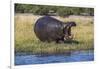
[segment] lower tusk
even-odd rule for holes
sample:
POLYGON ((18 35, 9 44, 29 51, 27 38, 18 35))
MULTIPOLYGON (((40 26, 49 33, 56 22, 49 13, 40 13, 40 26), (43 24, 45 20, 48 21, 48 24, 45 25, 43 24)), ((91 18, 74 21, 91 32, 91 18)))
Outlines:
POLYGON ((70 39, 73 39, 73 36, 69 36, 70 39))
POLYGON ((73 34, 69 36, 66 36, 65 35, 64 40, 71 40, 75 37, 74 36, 73 34))

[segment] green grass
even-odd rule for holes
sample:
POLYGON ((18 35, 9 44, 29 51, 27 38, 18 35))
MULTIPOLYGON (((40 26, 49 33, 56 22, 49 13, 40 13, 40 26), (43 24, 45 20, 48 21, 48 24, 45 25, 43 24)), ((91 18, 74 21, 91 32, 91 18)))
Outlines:
POLYGON ((66 43, 58 44, 54 42, 49 43, 45 42, 41 42, 35 35, 33 28, 34 28, 34 25, 36 21, 40 16, 28 15, 23 15, 19 14, 17 15, 16 13, 14 20, 15 18, 15 52, 18 53, 24 53, 39 54, 56 54, 65 53, 70 51, 79 50, 87 50, 94 49, 94 45, 93 41, 94 43, 93 39, 94 40, 93 36, 94 38, 93 32, 94 34, 93 26, 94 25, 90 23, 93 22, 93 18, 91 17, 76 17, 78 18, 74 17, 65 18, 57 17, 58 16, 54 17, 64 22, 71 21, 75 21, 77 24, 78 25, 74 28, 72 28, 72 33, 74 33, 74 35, 75 35, 72 43, 66 43))

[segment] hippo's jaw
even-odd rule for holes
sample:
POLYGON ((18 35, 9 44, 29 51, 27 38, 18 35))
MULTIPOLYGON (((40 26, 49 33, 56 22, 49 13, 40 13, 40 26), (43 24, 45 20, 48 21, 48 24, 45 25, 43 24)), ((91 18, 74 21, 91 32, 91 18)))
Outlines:
POLYGON ((73 39, 73 35, 65 35, 64 38, 64 40, 72 40, 73 39))

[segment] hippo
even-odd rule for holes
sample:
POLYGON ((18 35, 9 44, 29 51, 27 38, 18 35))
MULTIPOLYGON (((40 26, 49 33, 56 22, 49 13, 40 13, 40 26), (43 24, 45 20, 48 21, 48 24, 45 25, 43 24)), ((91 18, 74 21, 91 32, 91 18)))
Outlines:
POLYGON ((45 17, 40 17, 36 22, 34 26, 34 31, 36 35, 39 39, 41 41, 45 42, 45 41, 49 42, 54 41, 58 43, 61 41, 63 42, 69 39, 70 39, 74 38, 71 36, 71 27, 77 26, 76 25, 76 23, 72 21, 73 22, 69 22, 65 23, 54 18, 50 16, 43 16, 45 17))

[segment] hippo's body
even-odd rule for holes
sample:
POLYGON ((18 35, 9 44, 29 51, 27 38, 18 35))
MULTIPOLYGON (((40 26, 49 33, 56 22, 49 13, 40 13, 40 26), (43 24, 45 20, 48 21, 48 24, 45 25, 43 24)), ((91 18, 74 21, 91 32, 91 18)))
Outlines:
MULTIPOLYGON (((54 41, 59 42, 60 41, 64 41, 64 39, 65 35, 69 36, 68 33, 67 28, 66 28, 68 23, 64 23, 52 17, 48 16, 46 16, 39 18, 36 22, 34 27, 34 31, 37 37, 42 41, 48 41, 49 42, 54 41), (66 30, 66 31, 65 32, 65 30, 66 30)), ((75 25, 76 25, 76 24, 75 23, 75 25)), ((70 31, 71 31, 71 30, 70 29, 70 31)))

